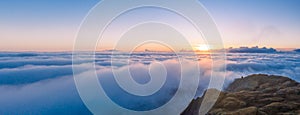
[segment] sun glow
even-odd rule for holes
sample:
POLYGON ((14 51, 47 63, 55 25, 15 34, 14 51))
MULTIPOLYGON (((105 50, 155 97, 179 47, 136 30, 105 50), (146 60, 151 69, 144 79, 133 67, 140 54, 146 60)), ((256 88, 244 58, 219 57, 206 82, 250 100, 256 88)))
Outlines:
POLYGON ((195 49, 201 51, 209 51, 210 49, 210 47, 209 46, 204 44, 201 44, 197 46, 196 45, 195 49))

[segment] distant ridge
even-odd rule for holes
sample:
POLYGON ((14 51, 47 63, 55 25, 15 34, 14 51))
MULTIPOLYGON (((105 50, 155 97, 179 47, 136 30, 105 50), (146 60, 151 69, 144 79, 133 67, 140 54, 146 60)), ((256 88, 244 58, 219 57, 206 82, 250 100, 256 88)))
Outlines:
POLYGON ((300 52, 300 49, 295 49, 297 50, 293 50, 296 52, 300 52))
POLYGON ((250 47, 252 48, 247 47, 233 48, 229 48, 228 51, 230 53, 274 53, 278 51, 273 48, 265 48, 267 47, 260 48, 257 46, 254 47, 250 47))

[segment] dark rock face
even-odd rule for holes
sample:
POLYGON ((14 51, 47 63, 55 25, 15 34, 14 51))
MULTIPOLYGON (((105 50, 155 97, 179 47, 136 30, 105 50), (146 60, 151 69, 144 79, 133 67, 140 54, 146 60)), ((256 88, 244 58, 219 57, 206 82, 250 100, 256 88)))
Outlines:
MULTIPOLYGON (((207 114, 210 115, 274 115, 279 114, 296 115, 300 115, 300 84, 295 81, 290 79, 286 77, 278 76, 272 76, 261 74, 257 74, 255 75, 251 75, 247 77, 243 78, 237 79, 232 83, 228 87, 225 91, 221 92, 219 97, 215 104, 207 114)), ((196 99, 192 101, 188 107, 181 115, 199 115, 199 109, 201 105, 202 99, 203 97, 196 99)))

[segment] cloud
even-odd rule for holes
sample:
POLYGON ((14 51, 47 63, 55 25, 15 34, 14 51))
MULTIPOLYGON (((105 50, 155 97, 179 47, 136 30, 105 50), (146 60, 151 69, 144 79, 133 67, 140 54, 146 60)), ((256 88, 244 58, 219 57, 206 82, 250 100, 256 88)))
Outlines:
MULTIPOLYGON (((54 66, 45 65, 43 66, 26 66, 18 68, 8 69, 0 69, 0 85, 18 85, 34 83, 40 81, 48 79, 54 79, 58 77, 65 76, 69 75, 70 77, 73 73, 72 69, 72 65, 54 66)), ((88 69, 83 66, 86 64, 81 64, 79 65, 74 65, 74 67, 76 67, 82 71, 86 70, 88 69)))
POLYGON ((1 54, 0 52, 0 57, 29 57, 38 56, 38 54, 36 53, 31 53, 27 52, 21 53, 23 52, 19 53, 6 52, 2 52, 1 54))
POLYGON ((68 59, 63 60, 47 59, 28 59, 24 58, 26 59, 22 59, 10 60, 0 61, 0 69, 7 68, 15 68, 24 66, 29 65, 49 65, 47 66, 52 65, 71 65, 72 63, 73 62, 68 59))
MULTIPOLYGON (((81 100, 77 92, 72 75, 71 54, 55 53, 20 54, 16 53, 12 54, 0 53, 0 114, 91 114, 81 100)), ((96 53, 96 69, 100 82, 107 93, 115 102, 124 107, 139 110, 144 110, 154 108, 169 101, 178 90, 178 85, 180 82, 181 69, 192 70, 198 64, 200 68, 198 89, 195 97, 200 96, 207 87, 210 81, 212 69, 212 60, 209 55, 200 54, 196 60, 191 56, 186 56, 186 64, 181 68, 176 55, 171 54, 141 53, 136 55, 132 54, 127 60, 128 55, 122 53, 112 61, 115 63, 111 63, 110 55, 106 53, 96 53), (149 74, 149 66, 154 62, 160 62, 164 65, 167 72, 166 82, 160 90, 153 95, 145 98, 135 96, 127 92, 120 87, 115 80, 111 68, 115 69, 117 73, 121 73, 125 71, 130 70, 134 80, 142 84, 148 83, 151 78, 149 74)), ((247 75, 260 73, 282 75, 300 81, 300 55, 297 53, 272 53, 268 54, 250 53, 229 53, 227 56, 227 65, 217 64, 213 66, 220 68, 215 71, 216 75, 220 77, 225 75, 225 87, 236 78, 247 75), (228 72, 221 71, 225 69, 228 72)), ((86 66, 87 62, 82 56, 80 63, 73 65, 77 68, 80 68, 83 72, 88 70, 86 66)), ((190 90, 189 88, 182 88, 180 93, 184 98, 184 94, 190 90)), ((159 69, 154 71, 161 71, 159 69)))
POLYGON ((300 81, 299 74, 300 76, 300 71, 297 71, 297 69, 300 65, 300 56, 299 54, 291 53, 284 53, 264 54, 245 54, 233 53, 227 56, 228 60, 229 60, 226 66, 226 70, 240 75, 243 76, 251 74, 263 73, 266 74, 273 74, 285 76, 289 77, 295 80, 300 81))
POLYGON ((81 101, 74 84, 73 78, 68 76, 64 76, 66 77, 61 77, 56 79, 46 80, 38 82, 23 86, 1 86, 0 89, 1 94, 0 97, 0 114, 41 114, 45 115, 62 114, 91 114, 81 101))

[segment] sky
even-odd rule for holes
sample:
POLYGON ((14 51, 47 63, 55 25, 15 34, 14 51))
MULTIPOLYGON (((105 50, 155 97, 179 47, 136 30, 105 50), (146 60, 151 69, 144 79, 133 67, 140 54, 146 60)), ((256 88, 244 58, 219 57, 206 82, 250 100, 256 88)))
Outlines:
MULTIPOLYGON (((70 51, 73 47, 74 40, 81 23, 91 8, 99 2, 99 0, 73 0, 72 2, 68 0, 61 0, 57 1, 49 0, 1 0, 0 3, 0 51, 70 51)), ((212 16, 222 36, 225 47, 254 46, 264 46, 278 48, 299 48, 300 38, 297 33, 300 33, 300 12, 300 1, 294 0, 200 0, 200 1, 212 16)))

